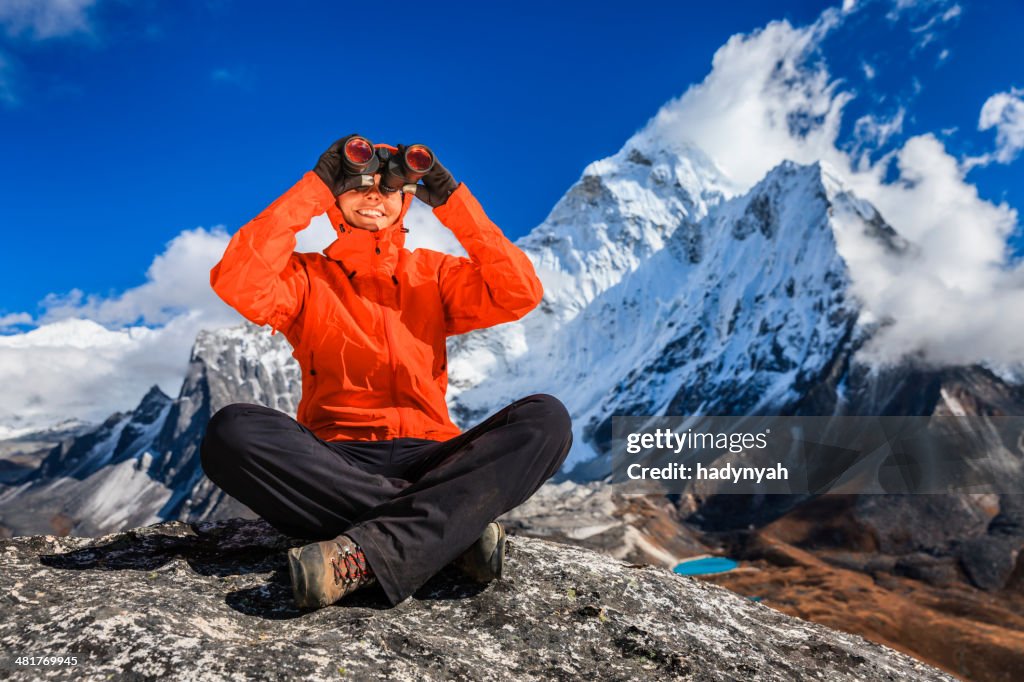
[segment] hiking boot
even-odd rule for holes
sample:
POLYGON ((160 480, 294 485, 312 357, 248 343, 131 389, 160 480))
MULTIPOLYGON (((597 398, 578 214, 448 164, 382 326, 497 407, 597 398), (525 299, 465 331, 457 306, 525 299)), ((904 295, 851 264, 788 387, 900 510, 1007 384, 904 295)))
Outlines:
POLYGON ((503 574, 506 536, 503 526, 497 522, 490 522, 476 542, 452 563, 461 571, 478 582, 485 583, 497 579, 501 579, 503 574))
POLYGON ((332 540, 312 543, 299 548, 293 548, 288 551, 288 560, 294 599, 299 608, 323 607, 333 603, 362 587, 374 584, 376 580, 363 552, 356 543, 346 536, 342 535, 332 540))

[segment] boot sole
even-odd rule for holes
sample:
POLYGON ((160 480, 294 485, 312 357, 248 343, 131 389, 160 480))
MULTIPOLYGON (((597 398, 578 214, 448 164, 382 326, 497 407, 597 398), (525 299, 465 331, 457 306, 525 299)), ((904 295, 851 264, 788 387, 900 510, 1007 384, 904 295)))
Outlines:
POLYGON ((311 567, 323 567, 323 561, 319 546, 313 545, 301 548, 293 548, 288 551, 288 560, 294 601, 298 607, 303 608, 319 607, 324 606, 321 599, 316 593, 315 586, 320 584, 322 571, 311 567), (314 553, 318 554, 317 561, 309 561, 314 557, 306 557, 307 561, 303 561, 303 552, 310 554, 314 553))
POLYGON ((491 558, 491 568, 495 579, 500 580, 503 578, 504 569, 505 547, 507 539, 506 533, 504 527, 499 523, 495 522, 498 528, 498 537, 494 553, 491 558))

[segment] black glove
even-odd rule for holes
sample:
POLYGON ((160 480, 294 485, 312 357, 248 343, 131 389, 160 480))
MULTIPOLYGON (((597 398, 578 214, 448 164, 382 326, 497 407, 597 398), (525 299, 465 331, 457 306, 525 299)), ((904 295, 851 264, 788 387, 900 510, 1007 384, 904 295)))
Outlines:
POLYGON ((352 137, 358 137, 354 134, 342 138, 333 143, 320 157, 313 170, 331 191, 335 197, 348 190, 363 186, 363 175, 348 175, 344 168, 342 157, 344 146, 352 137))
MULTIPOLYGON (((433 168, 422 178, 423 185, 417 185, 416 192, 416 197, 432 207, 436 208, 446 203, 449 197, 456 189, 458 185, 451 174, 436 158, 433 168)), ((398 152, 400 157, 405 151, 405 145, 398 145, 398 152)))

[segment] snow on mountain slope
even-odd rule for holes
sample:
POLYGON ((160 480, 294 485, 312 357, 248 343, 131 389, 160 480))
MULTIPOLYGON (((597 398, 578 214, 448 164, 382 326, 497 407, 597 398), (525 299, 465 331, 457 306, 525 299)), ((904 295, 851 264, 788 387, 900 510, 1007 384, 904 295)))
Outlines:
POLYGON ((65 437, 72 436, 82 432, 90 427, 91 423, 75 418, 68 418, 41 428, 0 426, 0 443, 11 445, 19 441, 42 442, 56 442, 65 437))
POLYGON ((713 163, 696 148, 688 147, 682 156, 659 148, 628 145, 614 156, 591 164, 585 169, 581 178, 556 205, 545 221, 519 242, 519 246, 529 253, 545 286, 545 305, 560 319, 571 318, 602 292, 615 284, 652 254, 662 249, 667 240, 679 226, 694 224, 707 214, 709 208, 724 199, 727 183, 713 163))
POLYGON ((147 469, 153 458, 151 450, 154 440, 166 421, 172 401, 155 386, 147 394, 136 409, 129 413, 116 413, 99 426, 53 448, 37 469, 13 487, 0 491, 0 524, 19 533, 63 533, 88 527, 97 530, 121 528, 124 524, 155 520, 154 511, 172 494, 168 487, 148 474, 147 469))
MULTIPOLYGON (((457 338, 450 352, 452 411, 466 422, 474 421, 521 395, 541 391, 557 394, 571 409, 577 434, 567 467, 594 457, 607 447, 612 414, 725 414, 778 411, 799 400, 806 388, 822 376, 854 333, 860 310, 850 293, 850 276, 838 246, 836 230, 858 230, 892 251, 906 247, 871 207, 844 190, 835 177, 819 165, 781 164, 746 194, 726 199, 727 184, 714 174, 706 176, 709 189, 663 181, 669 164, 650 161, 635 149, 626 149, 613 159, 591 165, 606 175, 585 174, 545 223, 521 242, 548 284, 542 309, 521 322, 457 338), (591 197, 597 197, 588 214, 583 208, 591 197), (561 221, 575 214, 580 225, 561 221), (588 224, 601 226, 590 235, 588 224)), ((709 168, 676 161, 675 168, 709 168)))
POLYGON ((723 200, 730 185, 711 161, 698 149, 687 146, 681 155, 649 144, 630 143, 612 157, 590 164, 542 224, 517 243, 533 261, 546 292, 541 305, 522 321, 454 338, 449 341, 449 402, 455 420, 465 427, 520 396, 541 391, 562 395, 562 390, 553 390, 552 378, 564 376, 565 355, 575 356, 581 345, 561 330, 594 301, 662 249, 677 229, 691 235, 710 208, 723 200))

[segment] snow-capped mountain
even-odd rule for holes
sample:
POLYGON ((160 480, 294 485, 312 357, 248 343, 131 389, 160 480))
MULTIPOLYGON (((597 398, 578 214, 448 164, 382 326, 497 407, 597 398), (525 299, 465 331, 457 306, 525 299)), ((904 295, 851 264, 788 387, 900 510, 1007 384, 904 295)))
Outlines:
MULTIPOLYGON (((897 257, 913 250, 871 205, 852 194, 826 165, 781 163, 747 192, 739 193, 707 157, 694 147, 666 148, 638 136, 613 157, 591 164, 544 222, 518 243, 533 260, 546 289, 542 305, 523 320, 449 340, 450 409, 455 420, 465 428, 515 399, 539 391, 560 396, 574 417, 575 445, 565 468, 579 478, 600 478, 607 472, 611 417, 616 414, 931 414, 956 392, 997 397, 1004 409, 1020 409, 1021 397, 984 367, 942 372, 909 366, 877 371, 857 364, 856 350, 880 323, 855 300, 843 245, 857 237, 897 257)), ((302 382, 285 339, 248 326, 200 334, 194 347, 189 371, 177 399, 152 389, 132 413, 113 415, 97 428, 54 449, 33 476, 0 492, 0 525, 16 532, 102 533, 163 518, 202 519, 245 514, 245 510, 202 476, 197 449, 209 415, 230 402, 259 402, 294 414, 302 382)))
POLYGON ((42 429, 29 427, 15 428, 0 428, 0 485, 11 484, 23 479, 32 472, 37 469, 49 451, 62 441, 71 439, 92 429, 95 425, 73 418, 63 420, 42 429))
POLYGON ((592 165, 545 222, 522 242, 546 283, 545 304, 525 320, 456 339, 449 357, 454 413, 471 422, 523 394, 545 389, 561 397, 573 411, 577 445, 567 465, 583 463, 606 451, 613 414, 769 414, 793 408, 870 327, 858 324, 861 310, 850 293, 850 275, 837 245, 837 231, 858 229, 892 251, 908 247, 871 207, 853 196, 821 165, 780 164, 747 193, 726 198, 727 185, 708 163, 684 163, 689 157, 650 154, 629 145, 614 158, 592 165))
POLYGON ((202 474, 197 450, 207 421, 216 410, 232 402, 251 402, 269 405, 294 415, 300 393, 301 378, 290 347, 281 335, 270 335, 252 326, 201 333, 196 340, 187 374, 178 397, 173 400, 153 386, 133 412, 114 414, 99 426, 54 448, 35 472, 7 489, 0 488, 0 531, 26 533, 107 533, 116 529, 148 524, 163 518, 204 519, 215 507, 222 515, 252 515, 245 508, 220 493, 202 474))

